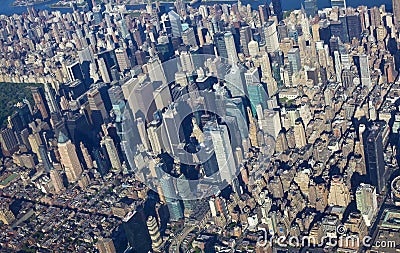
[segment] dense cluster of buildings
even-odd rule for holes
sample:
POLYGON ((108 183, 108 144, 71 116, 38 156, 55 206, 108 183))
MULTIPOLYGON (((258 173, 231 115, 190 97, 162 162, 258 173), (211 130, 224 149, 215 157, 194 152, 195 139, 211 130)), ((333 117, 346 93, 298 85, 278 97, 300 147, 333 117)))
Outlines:
POLYGON ((318 10, 317 0, 306 0, 300 10, 283 12, 280 0, 254 7, 240 3, 190 4, 178 0, 170 10, 158 2, 147 4, 143 10, 132 12, 118 2, 84 0, 66 13, 28 8, 25 14, 0 17, 0 82, 43 83, 31 88, 34 104, 26 100, 19 102, 0 134, 2 157, 0 167, 0 249, 45 252, 202 252, 360 252, 394 252, 399 248, 400 186, 398 159, 400 121, 398 72, 400 68, 400 4, 393 0, 393 13, 384 7, 348 7, 345 0, 331 0, 332 8, 318 10), (361 243, 367 235, 373 243, 369 245, 361 243), (347 243, 349 239, 361 239, 356 243, 347 243))

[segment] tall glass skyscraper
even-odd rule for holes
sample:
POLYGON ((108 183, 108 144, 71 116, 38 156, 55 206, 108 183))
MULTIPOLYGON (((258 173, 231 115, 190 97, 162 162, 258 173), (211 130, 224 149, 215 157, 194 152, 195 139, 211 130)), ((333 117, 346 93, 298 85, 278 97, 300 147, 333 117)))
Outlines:
POLYGON ((282 9, 281 0, 272 0, 273 10, 274 14, 277 16, 278 20, 279 23, 282 19, 283 21, 283 13, 282 9))
POLYGON ((382 136, 386 124, 374 124, 366 133, 365 148, 365 152, 367 172, 371 184, 376 187, 378 194, 382 191, 384 187, 386 182, 386 178, 384 156, 384 151, 383 136, 382 136))

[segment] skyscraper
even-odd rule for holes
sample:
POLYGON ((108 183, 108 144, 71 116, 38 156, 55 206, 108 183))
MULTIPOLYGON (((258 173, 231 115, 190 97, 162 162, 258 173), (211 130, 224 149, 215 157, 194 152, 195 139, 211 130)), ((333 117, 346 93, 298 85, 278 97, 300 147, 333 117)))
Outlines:
POLYGON ((171 26, 172 32, 172 36, 175 37, 181 37, 182 33, 182 24, 180 18, 180 17, 176 12, 172 10, 168 14, 171 26))
POLYGON ((276 14, 278 21, 279 23, 282 19, 283 21, 283 13, 281 4, 281 0, 272 0, 273 10, 275 16, 276 14))
POLYGON ((385 129, 386 124, 374 124, 371 128, 366 131, 365 150, 365 154, 367 169, 367 174, 369 178, 370 183, 375 186, 378 193, 382 191, 385 186, 386 182, 386 172, 385 167, 384 154, 383 133, 385 129))
POLYGON ((148 253, 151 249, 151 240, 146 224, 146 216, 144 210, 142 206, 138 206, 136 209, 130 212, 123 218, 122 223, 129 243, 135 252, 140 253, 148 253))
POLYGON ((193 27, 189 27, 189 28, 185 30, 182 34, 182 40, 185 45, 189 45, 190 47, 195 48, 198 46, 197 43, 193 27))
POLYGON ((56 96, 53 89, 50 87, 48 83, 46 83, 44 84, 44 88, 45 98, 46 98, 50 113, 59 113, 60 111, 59 106, 56 100, 56 96))
POLYGON ((288 55, 288 60, 289 62, 293 73, 295 73, 299 72, 302 68, 300 55, 300 51, 299 48, 293 48, 289 50, 288 55))
POLYGON ((50 178, 51 180, 56 194, 58 194, 64 191, 65 191, 65 186, 63 184, 62 179, 58 171, 54 169, 53 168, 50 172, 50 178))
POLYGON ((347 8, 346 1, 347 0, 331 0, 331 4, 332 8, 336 7, 341 8, 347 8))
POLYGON ((109 136, 105 136, 101 142, 101 145, 104 145, 107 151, 108 156, 110 160, 112 168, 117 169, 121 169, 121 161, 116 147, 115 146, 113 139, 109 136))
POLYGON ((88 150, 83 143, 84 142, 80 142, 80 147, 84 160, 85 160, 86 168, 91 169, 92 169, 94 165, 93 166, 93 161, 90 155, 88 150))
POLYGON ((177 153, 177 148, 183 137, 182 129, 179 124, 181 123, 180 116, 179 116, 177 108, 176 107, 175 109, 174 104, 164 112, 162 118, 165 129, 166 139, 168 143, 167 150, 169 152, 174 155, 178 154, 177 153))
POLYGON ((116 253, 115 245, 114 244, 112 239, 110 238, 104 238, 100 237, 96 244, 96 248, 98 249, 99 253, 116 253))
POLYGON ((157 221, 153 216, 149 216, 146 223, 147 223, 147 225, 150 236, 152 243, 152 249, 156 252, 161 252, 162 240, 162 236, 161 238, 159 227, 157 223, 157 221))
POLYGON ((393 7, 393 11, 395 23, 397 26, 400 22, 400 1, 398 0, 392 0, 393 7))
POLYGON ((164 196, 169 212, 170 216, 170 220, 175 221, 177 221, 183 218, 183 212, 182 207, 180 202, 177 198, 177 190, 176 190, 171 176, 164 174, 160 179, 160 184, 162 191, 162 195, 164 196))
POLYGON ((61 163, 64 167, 67 178, 69 183, 76 182, 79 178, 82 173, 82 167, 78 158, 78 157, 75 146, 67 136, 61 131, 59 132, 58 141, 58 150, 60 155, 61 161, 60 160, 61 163))
POLYGON ((224 34, 219 32, 214 34, 214 43, 216 46, 217 51, 218 55, 222 58, 228 58, 228 55, 226 46, 224 36, 224 34))
POLYGON ((358 13, 354 13, 354 14, 346 16, 347 22, 348 33, 350 41, 354 38, 360 38, 362 32, 361 23, 360 17, 358 13))
POLYGON ((363 54, 364 55, 360 55, 359 59, 360 69, 360 77, 362 85, 367 87, 370 88, 371 88, 371 77, 369 64, 369 60, 367 55, 363 54))
POLYGON ((211 137, 218 166, 220 174, 221 180, 231 184, 235 178, 236 167, 232 150, 231 144, 229 138, 228 129, 226 125, 219 125, 215 123, 210 123, 205 126, 205 131, 211 137))
POLYGON ((295 139, 295 143, 297 148, 301 148, 305 146, 307 143, 307 141, 303 124, 301 121, 297 120, 295 123, 294 129, 295 139))
POLYGON ((268 5, 259 5, 258 10, 259 8, 259 12, 261 25, 263 25, 268 21, 270 13, 270 10, 268 5))
POLYGON ((376 214, 378 208, 376 191, 375 187, 368 184, 361 183, 356 192, 356 199, 357 209, 360 211, 367 226, 370 226, 374 215, 376 214))
POLYGON ((52 168, 52 166, 49 159, 47 152, 46 146, 42 144, 38 146, 39 150, 39 155, 42 163, 46 171, 49 172, 52 168))
POLYGON ((279 49, 279 46, 278 35, 275 23, 272 21, 268 21, 264 26, 263 28, 264 30, 265 41, 266 47, 268 53, 272 53, 279 49))
POLYGON ((262 83, 260 82, 259 77, 258 69, 254 68, 249 70, 245 73, 245 81, 249 99, 251 104, 250 104, 252 112, 252 114, 256 117, 257 113, 256 109, 257 105, 261 104, 263 109, 267 109, 267 100, 268 96, 262 83))
POLYGON ((46 101, 45 100, 45 96, 42 88, 40 87, 31 87, 31 90, 34 101, 37 108, 40 112, 43 119, 47 119, 49 116, 49 112, 46 101))
POLYGON ((249 50, 248 45, 252 38, 252 35, 250 26, 245 26, 240 29, 240 43, 241 51, 245 56, 249 56, 249 50))
POLYGON ((231 32, 227 32, 224 34, 224 38, 227 54, 227 59, 235 63, 238 61, 238 58, 235 43, 233 35, 231 32))
POLYGON ((127 50, 124 48, 118 48, 115 50, 115 54, 120 71, 123 71, 131 68, 131 63, 127 53, 127 50))
POLYGON ((15 152, 18 150, 18 143, 15 135, 13 130, 9 128, 4 128, 6 129, 1 130, 0 135, 0 142, 2 151, 5 156, 10 156, 15 152))
POLYGON ((99 88, 94 87, 87 92, 87 96, 89 104, 90 109, 93 113, 93 111, 97 111, 101 113, 101 116, 104 121, 107 117, 108 119, 108 114, 103 101, 100 93, 98 89, 99 88))
POLYGON ((318 12, 317 0, 305 0, 304 5, 305 11, 308 19, 309 16, 314 17, 318 12))

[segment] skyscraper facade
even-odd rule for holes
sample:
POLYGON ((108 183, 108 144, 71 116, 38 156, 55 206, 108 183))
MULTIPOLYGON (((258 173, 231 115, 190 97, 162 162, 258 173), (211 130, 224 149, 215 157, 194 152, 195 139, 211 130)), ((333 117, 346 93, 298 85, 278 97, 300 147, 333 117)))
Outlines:
POLYGON ((182 33, 182 24, 180 18, 180 17, 176 12, 172 10, 168 14, 171 25, 172 33, 173 37, 181 37, 182 33))
POLYGON ((301 62, 300 54, 300 50, 297 48, 293 48, 289 50, 288 55, 288 60, 289 62, 293 73, 296 73, 300 71, 302 67, 301 62))
POLYGON ((238 59, 235 42, 234 39, 232 32, 227 32, 224 34, 224 38, 227 54, 227 59, 232 62, 235 63, 239 60, 238 59))
POLYGON ((336 7, 341 8, 347 8, 346 0, 331 0, 331 4, 332 8, 336 7))
POLYGON ((369 60, 367 55, 363 54, 364 55, 360 55, 359 59, 360 67, 360 74, 361 84, 369 88, 371 87, 371 77, 369 64, 369 60))
POLYGON ((67 178, 69 183, 76 182, 79 178, 82 173, 82 168, 79 160, 78 157, 75 146, 67 136, 61 131, 59 132, 58 141, 58 149, 63 167, 64 167, 67 178))
POLYGON ((279 23, 283 18, 283 14, 281 0, 272 0, 273 10, 275 16, 276 14, 278 21, 279 23))
POLYGON ((314 17, 317 13, 318 11, 317 0, 305 0, 304 5, 305 10, 307 17, 314 17))
POLYGON ((386 174, 383 148, 383 138, 382 134, 384 130, 383 126, 376 124, 366 131, 365 150, 365 154, 367 170, 367 174, 372 185, 376 187, 377 192, 380 193, 383 189, 386 183, 386 174))
POLYGON ((266 47, 268 53, 272 53, 279 49, 279 46, 278 35, 275 23, 272 21, 268 21, 264 26, 263 28, 264 30, 265 41, 266 47))
POLYGON ((226 181, 227 183, 231 183, 234 178, 236 168, 233 154, 232 149, 229 138, 228 130, 227 126, 223 125, 219 125, 215 124, 210 124, 206 126, 206 131, 211 137, 214 150, 216 157, 221 179, 222 181, 226 181))
POLYGON ((400 1, 398 0, 392 0, 393 10, 395 24, 398 25, 400 24, 400 1))

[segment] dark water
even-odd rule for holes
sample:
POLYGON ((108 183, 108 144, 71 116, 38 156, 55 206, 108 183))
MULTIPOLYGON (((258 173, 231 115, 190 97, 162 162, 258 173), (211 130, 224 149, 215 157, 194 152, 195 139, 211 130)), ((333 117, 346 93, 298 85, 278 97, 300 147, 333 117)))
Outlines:
MULTIPOLYGON (((388 10, 392 10, 392 0, 347 0, 347 5, 355 7, 360 5, 375 6, 379 6, 384 4, 388 10)), ((15 7, 10 5, 15 1, 13 0, 0 0, 0 14, 10 15, 15 14, 20 14, 27 11, 27 7, 15 7)), ((303 0, 282 0, 282 8, 285 10, 300 9, 303 0)), ((259 5, 271 1, 257 0, 242 0, 242 4, 246 5, 251 4, 255 9, 259 5)), ((33 6, 39 10, 45 9, 50 10, 54 10, 47 5, 58 2, 58 0, 51 0, 47 2, 35 5, 33 6)), ((319 8, 330 7, 330 0, 318 0, 318 4, 319 8)), ((139 5, 137 6, 131 6, 127 9, 139 9, 144 8, 144 5, 139 5)), ((68 8, 57 9, 64 13, 72 10, 68 8)), ((208 1, 207 4, 210 5, 214 4, 216 2, 208 1)), ((227 0, 227 3, 237 2, 235 1, 227 0)), ((171 4, 166 4, 167 8, 173 5, 171 4)), ((218 1, 218 3, 225 3, 222 1, 218 1)), ((199 3, 195 6, 200 5, 199 3)))

